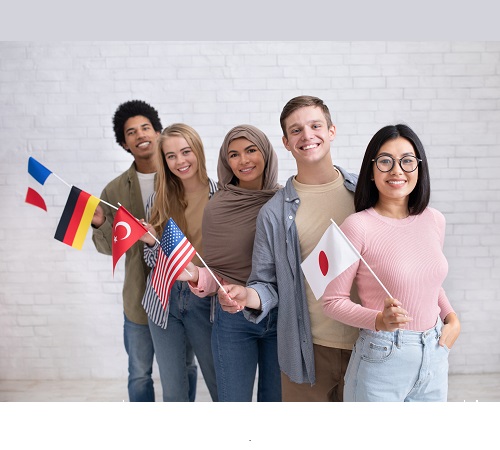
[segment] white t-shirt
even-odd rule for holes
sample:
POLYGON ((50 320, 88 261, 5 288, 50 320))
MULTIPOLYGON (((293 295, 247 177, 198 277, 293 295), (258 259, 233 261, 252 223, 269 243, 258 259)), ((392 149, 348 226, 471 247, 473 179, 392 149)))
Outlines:
POLYGON ((154 191, 154 181, 156 173, 149 173, 145 174, 137 172, 138 179, 139 181, 142 198, 144 207, 146 209, 147 200, 154 191))

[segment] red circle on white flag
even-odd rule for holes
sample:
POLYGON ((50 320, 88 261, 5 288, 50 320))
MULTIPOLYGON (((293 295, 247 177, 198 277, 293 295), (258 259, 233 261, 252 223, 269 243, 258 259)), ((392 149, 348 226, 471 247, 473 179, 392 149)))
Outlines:
POLYGON ((320 251, 318 258, 320 269, 324 277, 328 272, 329 268, 329 264, 327 256, 324 251, 320 251))

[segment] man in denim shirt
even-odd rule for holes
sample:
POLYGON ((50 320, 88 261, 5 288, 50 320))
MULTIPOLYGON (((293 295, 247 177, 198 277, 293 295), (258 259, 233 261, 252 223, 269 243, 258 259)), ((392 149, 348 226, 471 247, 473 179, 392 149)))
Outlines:
POLYGON ((253 268, 247 286, 230 285, 226 287, 227 295, 220 289, 219 300, 224 310, 235 313, 245 308, 244 313, 248 320, 259 323, 273 307, 278 306, 278 354, 282 376, 282 401, 342 401, 344 378, 352 347, 358 335, 358 330, 328 318, 323 313, 321 302, 316 299, 303 275, 300 264, 314 248, 330 224, 331 217, 340 225, 346 217, 354 212, 354 192, 357 180, 357 176, 333 165, 330 150, 330 145, 336 133, 328 108, 319 97, 301 96, 292 99, 285 106, 280 117, 284 145, 296 160, 298 174, 291 177, 283 188, 261 209, 257 221, 253 255, 253 268))

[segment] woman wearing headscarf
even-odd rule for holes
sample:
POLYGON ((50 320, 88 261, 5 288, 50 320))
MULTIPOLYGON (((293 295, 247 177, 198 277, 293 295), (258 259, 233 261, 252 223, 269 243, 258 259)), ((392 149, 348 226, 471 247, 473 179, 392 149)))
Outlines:
MULTIPOLYGON (((235 283, 245 285, 252 269, 252 255, 257 215, 262 207, 276 192, 280 187, 277 182, 278 172, 277 156, 268 138, 262 131, 250 125, 238 125, 228 132, 221 146, 218 162, 218 190, 205 208, 202 224, 203 252, 206 263, 222 285, 235 283)), ((212 334, 212 350, 216 372, 219 401, 252 401, 256 371, 258 366, 258 378, 257 401, 281 401, 281 385, 277 351, 277 307, 273 310, 265 320, 258 324, 250 323, 241 313, 235 314, 224 312, 217 301, 212 334)), ((191 276, 185 272, 180 276, 187 279, 193 292, 202 297, 216 293, 219 285, 206 268, 189 265, 187 269, 191 276)))

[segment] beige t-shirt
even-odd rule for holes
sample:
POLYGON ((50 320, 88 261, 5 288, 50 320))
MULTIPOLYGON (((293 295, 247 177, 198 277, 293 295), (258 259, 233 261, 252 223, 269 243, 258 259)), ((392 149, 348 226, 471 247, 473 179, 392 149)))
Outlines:
MULTIPOLYGON (((341 173, 337 170, 339 176, 332 182, 321 185, 305 185, 298 182, 294 179, 293 183, 300 200, 300 205, 297 212, 296 221, 300 245, 302 261, 311 253, 331 223, 330 219, 334 220, 339 226, 347 216, 355 212, 354 205, 354 194, 344 186, 344 179, 341 173)), ((326 316, 323 312, 322 302, 316 299, 306 279, 305 281, 306 291, 312 330, 313 343, 328 347, 344 349, 351 349, 358 336, 358 329, 345 325, 326 316)), ((359 302, 355 286, 351 293, 351 300, 359 302)))
MULTIPOLYGON (((191 243, 197 251, 203 257, 201 252, 202 246, 202 221, 204 209, 209 199, 209 189, 208 185, 197 191, 184 194, 187 202, 187 207, 185 213, 188 228, 187 232, 187 236, 191 243)), ((202 264, 197 255, 195 255, 192 261, 196 266, 202 266, 202 264)))

